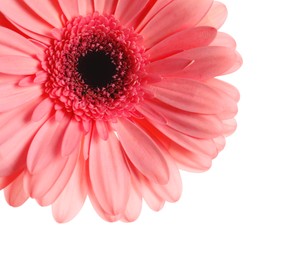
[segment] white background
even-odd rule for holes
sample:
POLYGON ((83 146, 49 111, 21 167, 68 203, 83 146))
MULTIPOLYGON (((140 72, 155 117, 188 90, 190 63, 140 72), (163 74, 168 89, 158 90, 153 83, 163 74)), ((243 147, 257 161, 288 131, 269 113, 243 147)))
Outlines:
POLYGON ((229 17, 222 30, 228 32, 237 40, 238 48, 244 59, 244 64, 241 70, 224 79, 237 86, 241 93, 241 100, 239 104, 238 129, 234 135, 228 138, 226 148, 214 161, 212 169, 203 174, 183 173, 184 192, 180 201, 174 204, 168 204, 158 213, 152 211, 145 206, 139 219, 133 223, 107 223, 99 218, 88 203, 74 220, 67 224, 58 224, 52 219, 50 208, 42 208, 32 201, 17 209, 7 206, 2 193, 0 201, 0 254, 2 260, 19 259, 127 259, 132 260, 137 259, 238 260, 252 260, 274 259, 297 260, 297 150, 297 94, 296 90, 297 58, 297 16, 293 0, 274 1, 266 0, 222 0, 229 8, 229 17))

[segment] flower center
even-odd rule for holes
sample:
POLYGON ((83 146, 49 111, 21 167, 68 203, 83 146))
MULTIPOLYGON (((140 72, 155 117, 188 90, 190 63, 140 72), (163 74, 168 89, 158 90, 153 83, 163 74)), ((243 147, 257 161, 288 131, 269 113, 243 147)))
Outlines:
POLYGON ((60 31, 61 36, 60 39, 54 40, 45 52, 45 61, 42 65, 48 76, 47 80, 44 85, 44 90, 56 104, 56 109, 64 109, 67 113, 72 113, 78 121, 87 120, 103 120, 105 121, 112 120, 118 117, 130 117, 135 111, 135 105, 142 101, 144 93, 142 88, 147 62, 144 49, 142 46, 142 38, 131 28, 124 28, 113 16, 101 15, 97 13, 84 17, 79 16, 68 22, 60 31))
POLYGON ((85 56, 81 56, 78 60, 77 70, 84 82, 92 88, 98 88, 102 89, 105 85, 111 84, 116 73, 116 66, 110 56, 101 51, 91 51, 93 52, 88 52, 85 56))

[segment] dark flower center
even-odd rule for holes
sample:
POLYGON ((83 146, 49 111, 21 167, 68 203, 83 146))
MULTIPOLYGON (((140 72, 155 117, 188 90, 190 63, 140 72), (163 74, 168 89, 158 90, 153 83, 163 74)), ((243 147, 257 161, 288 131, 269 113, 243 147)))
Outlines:
POLYGON ((102 88, 109 84, 113 83, 113 77, 116 73, 116 66, 113 62, 110 56, 105 53, 101 51, 96 51, 92 52, 89 52, 85 55, 80 57, 78 60, 77 70, 86 84, 93 88, 102 88))
POLYGON ((101 15, 96 12, 85 17, 79 16, 68 22, 60 31, 59 37, 53 40, 51 44, 45 51, 45 61, 42 65, 48 76, 47 80, 44 84, 44 90, 55 103, 57 111, 63 109, 68 113, 72 113, 76 120, 85 122, 86 131, 89 131, 87 122, 93 120, 101 120, 105 121, 114 120, 120 117, 128 117, 134 115, 136 110, 135 106, 144 100, 144 92, 142 85, 145 80, 147 59, 144 48, 142 45, 142 38, 131 28, 125 28, 113 16, 105 15, 101 15))

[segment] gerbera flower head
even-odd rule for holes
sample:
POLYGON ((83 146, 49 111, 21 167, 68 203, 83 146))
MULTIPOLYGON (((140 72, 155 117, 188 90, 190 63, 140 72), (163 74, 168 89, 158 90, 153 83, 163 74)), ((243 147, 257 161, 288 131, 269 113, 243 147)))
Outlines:
POLYGON ((165 201, 174 202, 181 196, 181 181, 179 169, 197 172, 205 171, 211 166, 211 162, 224 147, 225 137, 233 132, 236 126, 234 118, 237 112, 238 91, 233 87, 215 77, 232 72, 241 67, 241 57, 236 51, 235 41, 227 34, 218 32, 228 13, 223 4, 209 0, 148 0, 142 1, 120 0, 54 0, 48 1, 20 0, 1 0, 0 5, 0 186, 4 191, 7 202, 13 206, 19 206, 31 197, 43 206, 52 205, 53 215, 58 222, 67 222, 76 215, 88 196, 98 214, 107 221, 133 221, 139 216, 143 198, 153 210, 161 209, 165 201))

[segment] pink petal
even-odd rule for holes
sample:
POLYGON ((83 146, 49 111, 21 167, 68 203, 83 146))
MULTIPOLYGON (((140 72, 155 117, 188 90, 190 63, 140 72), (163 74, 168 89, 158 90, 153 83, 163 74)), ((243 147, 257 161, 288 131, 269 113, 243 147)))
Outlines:
POLYGON ((1 89, 3 85, 4 86, 9 83, 10 84, 17 85, 19 81, 23 79, 25 77, 21 75, 16 75, 4 74, 0 72, 0 87, 1 89))
POLYGON ((32 121, 36 122, 40 120, 47 115, 51 115, 50 114, 52 110, 54 105, 51 99, 47 98, 45 98, 37 105, 32 114, 32 121))
POLYGON ((240 98, 240 96, 239 92, 235 87, 230 84, 215 78, 214 79, 210 79, 204 83, 206 84, 217 91, 218 91, 222 92, 230 97, 235 101, 238 102, 240 98))
POLYGON ((150 49, 146 52, 150 55, 150 60, 152 61, 163 58, 182 51, 194 48, 207 46, 213 41, 217 33, 216 29, 209 27, 195 27, 197 28, 192 28, 184 30, 166 38, 162 41, 155 45, 150 49))
POLYGON ((175 160, 179 166, 179 168, 183 169, 187 171, 196 172, 202 172, 207 170, 211 167, 212 163, 212 157, 203 154, 190 151, 184 148, 173 143, 169 148, 169 152, 171 155, 175 160))
POLYGON ((8 85, 2 86, 0 84, 0 113, 8 111, 23 105, 30 102, 38 99, 43 93, 43 91, 40 86, 24 87, 15 86, 10 84, 6 84, 8 85))
MULTIPOLYGON (((10 175, 2 177, 3 176, 0 176, 0 190, 1 190, 10 185, 22 172, 22 171, 20 172, 14 173, 10 175)), ((0 174, 1 175, 1 172, 0 174)))
POLYGON ((100 138, 107 141, 108 137, 109 132, 107 123, 103 121, 97 120, 96 123, 96 128, 98 132, 100 138))
POLYGON ((169 202, 175 202, 180 198, 182 190, 182 183, 180 175, 179 170, 173 158, 169 155, 167 150, 166 152, 164 148, 163 147, 163 152, 165 155, 168 162, 169 166, 170 175, 168 183, 164 185, 162 185, 155 183, 151 182, 150 185, 152 190, 160 197, 164 199, 169 202))
POLYGON ((76 166, 71 176, 69 181, 60 195, 54 203, 53 202, 52 209, 53 215, 57 222, 64 223, 70 221, 80 210, 83 205, 87 195, 87 185, 85 177, 85 160, 81 157, 77 162, 76 166))
POLYGON ((94 10, 98 12, 100 13, 98 14, 102 14, 104 11, 104 5, 106 0, 93 0, 94 4, 94 10))
MULTIPOLYGON (((20 119, 22 118, 20 115, 19 120, 10 120, 18 125, 17 121, 21 121, 23 126, 17 130, 19 131, 14 130, 14 134, 7 139, 1 144, 0 149, 0 176, 8 176, 17 172, 24 170, 26 163, 26 158, 29 146, 33 137, 35 133, 43 122, 41 121, 37 123, 29 123, 20 119)), ((12 132, 15 126, 11 130, 12 132)), ((2 135, 2 128, 1 133, 2 135)))
POLYGON ((34 74, 37 72, 39 63, 37 60, 30 57, 20 56, 12 56, 6 55, 8 56, 0 56, 0 72, 9 74, 18 75, 27 75, 34 74))
POLYGON ((140 32, 147 23, 154 17, 166 6, 171 2, 173 1, 171 0, 149 0, 149 1, 145 7, 139 14, 135 21, 135 23, 133 26, 137 32, 140 32))
POLYGON ((169 168, 168 163, 166 159, 158 146, 150 136, 142 129, 128 120, 120 120, 116 127, 120 141, 126 153, 130 160, 140 172, 144 175, 149 179, 155 182, 164 184, 168 182, 169 174, 169 168))
POLYGON ((224 136, 221 136, 213 139, 219 152, 222 151, 225 146, 226 142, 226 140, 224 136))
POLYGON ((194 60, 175 58, 170 58, 165 58, 161 60, 155 61, 151 63, 148 64, 146 68, 147 72, 152 73, 158 75, 168 75, 181 71, 183 71, 194 62, 192 61, 194 60))
POLYGON ((156 83, 152 84, 152 87, 156 98, 160 100, 165 103, 177 108, 190 112, 194 112, 204 114, 216 114, 224 111, 224 108, 228 103, 230 99, 228 96, 225 97, 209 87, 203 84, 193 80, 188 79, 168 78, 156 83))
POLYGON ((199 23, 198 26, 210 26, 214 27, 218 29, 222 26, 225 21, 227 17, 227 9, 225 5, 219 2, 215 1, 214 1, 212 5, 207 14, 199 23))
POLYGON ((114 14, 115 11, 117 7, 117 4, 118 0, 94 0, 94 8, 96 12, 97 10, 100 14, 104 13, 109 14, 114 14))
POLYGON ((213 1, 211 0, 188 0, 186 4, 184 0, 176 0, 172 1, 166 6, 158 13, 146 24, 141 33, 144 37, 145 41, 145 46, 148 48, 152 46, 161 40, 175 33, 184 29, 189 28, 196 25, 200 21, 210 8, 213 1))
POLYGON ((21 131, 23 130, 21 129, 31 123, 30 120, 30 115, 35 106, 37 105, 39 100, 34 101, 36 102, 31 102, 27 104, 25 104, 9 111, 0 113, 0 133, 1 131, 0 140, 0 145, 5 142, 11 138, 13 138, 16 132, 21 131), (14 118, 18 118, 18 120, 13 120, 11 119, 16 119, 14 118))
POLYGON ((93 14, 94 11, 93 0, 82 0, 84 1, 78 0, 78 7, 79 13, 81 16, 85 16, 91 14, 93 14))
POLYGON ((11 30, 4 27, 0 26, 0 55, 13 55, 20 56, 31 55, 35 55, 38 53, 38 49, 35 44, 34 44, 19 34, 11 30))
POLYGON ((55 202, 62 192, 69 181, 72 175, 78 159, 79 147, 77 147, 75 151, 68 157, 57 156, 53 162, 43 169, 43 171, 39 174, 31 175, 28 181, 27 185, 30 192, 30 196, 36 199, 40 205, 45 206, 50 205, 55 202))
POLYGON ((79 0, 58 0, 58 2, 64 14, 68 20, 70 20, 75 17, 78 16, 79 16, 79 9, 78 4, 79 0))
POLYGON ((60 185, 59 178, 63 179, 62 180, 62 184, 65 186, 70 177, 71 171, 64 171, 68 174, 63 174, 64 169, 68 169, 67 164, 69 160, 65 157, 54 158, 56 159, 51 165, 47 165, 39 174, 32 175, 31 173, 27 174, 25 178, 25 186, 31 197, 37 199, 40 205, 47 206, 54 202, 62 191, 63 187, 64 186, 60 185), (60 187, 59 192, 54 189, 54 185, 57 183, 60 187), (49 197, 47 196, 48 192, 51 196, 49 197), (54 194, 50 193, 54 190, 54 194))
POLYGON ((38 42, 40 46, 44 45, 47 46, 51 44, 52 38, 54 38, 54 36, 52 33, 52 28, 49 34, 45 35, 36 33, 29 30, 25 28, 11 20, 10 21, 13 26, 13 29, 16 28, 24 34, 28 36, 28 37, 32 39, 30 40, 36 44, 37 46, 38 42))
POLYGON ((209 45, 212 46, 218 46, 227 47, 235 50, 236 46, 236 42, 235 41, 231 36, 227 34, 222 32, 218 32, 216 37, 214 39, 209 45))
MULTIPOLYGON (((195 138, 185 134, 179 132, 167 126, 161 125, 156 125, 155 127, 164 135, 170 140, 162 140, 168 143, 169 143, 170 146, 172 142, 174 142, 182 147, 195 153, 204 154, 213 158, 217 156, 218 152, 215 144, 213 140, 211 139, 201 139, 195 138)), ((164 139, 163 135, 160 139, 164 139)))
POLYGON ((209 47, 205 47, 188 50, 177 54, 165 59, 154 62, 148 65, 148 71, 153 73, 157 73, 164 76, 169 76, 171 75, 175 77, 190 78, 201 80, 206 80, 213 77, 221 75, 227 72, 236 64, 238 63, 238 54, 232 49, 224 47, 211 46, 209 47), (181 63, 188 64, 185 68, 179 69, 175 64, 177 61, 181 63))
POLYGON ((83 131, 81 128, 81 123, 73 119, 71 121, 70 119, 68 126, 66 127, 62 141, 61 150, 61 155, 64 156, 68 156, 78 147, 80 147, 80 143, 82 139, 82 135, 83 131))
MULTIPOLYGON (((182 183, 180 173, 176 170, 176 172, 170 176, 168 184, 162 185, 154 183, 151 182, 151 186, 152 188, 158 196, 164 199, 169 202, 173 202, 171 203, 178 201, 181 195, 182 191, 182 183)), ((176 165, 174 163, 174 167, 177 169, 178 169, 176 165)))
POLYGON ((151 182, 136 169, 134 169, 134 175, 132 178, 134 186, 138 189, 140 194, 141 194, 145 201, 152 210, 157 211, 161 210, 164 206, 165 200, 156 193, 151 187, 151 182))
POLYGON ((43 125, 39 130, 35 136, 31 144, 28 152, 27 161, 27 165, 28 169, 31 174, 38 174, 42 173, 45 167, 46 167, 54 161, 61 156, 61 141, 64 135, 64 133, 67 127, 69 122, 69 118, 65 117, 61 122, 57 122, 54 117, 53 117, 48 120, 43 125))
POLYGON ((118 0, 118 1, 115 13, 115 17, 123 24, 127 26, 130 22, 131 23, 134 18, 142 11, 149 1, 149 0, 136 1, 118 0))
POLYGON ((49 37, 51 37, 50 32, 53 27, 47 23, 37 15, 33 13, 27 5, 22 1, 1 0, 0 3, 0 12, 1 12, 12 21, 18 25, 26 29, 32 32, 49 37))
POLYGON ((223 120, 223 132, 224 136, 228 136, 232 134, 236 129, 237 128, 237 124, 235 120, 233 119, 229 119, 227 120, 223 120))
POLYGON ((131 187, 130 192, 129 199, 127 203, 126 209, 124 215, 122 219, 123 220, 127 222, 131 222, 136 220, 140 214, 142 206, 142 198, 138 192, 136 191, 134 187, 131 187))
POLYGON ((40 17, 47 22, 53 27, 57 28, 61 28, 62 27, 62 23, 61 18, 62 12, 57 2, 58 1, 44 1, 28 0, 24 0, 24 1, 27 5, 31 9, 40 17))
POLYGON ((24 174, 20 174, 9 186, 5 188, 4 192, 7 203, 11 206, 16 207, 20 206, 29 198, 29 194, 24 190, 23 180, 24 176, 24 174))
POLYGON ((162 114, 167 120, 167 125, 170 127, 187 135, 198 138, 206 138, 204 139, 214 138, 222 134, 222 122, 214 115, 204 115, 193 113, 187 112, 171 107, 165 105, 165 104, 154 102, 150 102, 146 101, 152 108, 162 114))
POLYGON ((130 184, 130 173, 118 140, 114 134, 110 131, 108 140, 105 141, 99 138, 97 133, 93 129, 93 134, 90 149, 89 165, 90 183, 96 199, 105 213, 114 216, 120 215, 124 213, 129 196, 130 184))
POLYGON ((146 103, 142 103, 136 107, 137 111, 139 112, 147 118, 150 119, 159 124, 165 125, 167 124, 167 120, 166 119, 162 114, 158 113, 158 111, 154 110, 148 105, 146 103))
POLYGON ((89 183, 88 190, 88 197, 89 197, 92 204, 92 205, 96 211, 99 216, 105 220, 110 222, 114 222, 120 220, 122 217, 123 219, 123 213, 119 213, 118 215, 113 214, 109 214, 104 211, 101 206, 99 202, 97 197, 96 196, 94 191, 90 184, 89 183))
POLYGON ((110 14, 114 14, 114 13, 116 9, 118 0, 105 0, 104 11, 106 13, 110 14))

